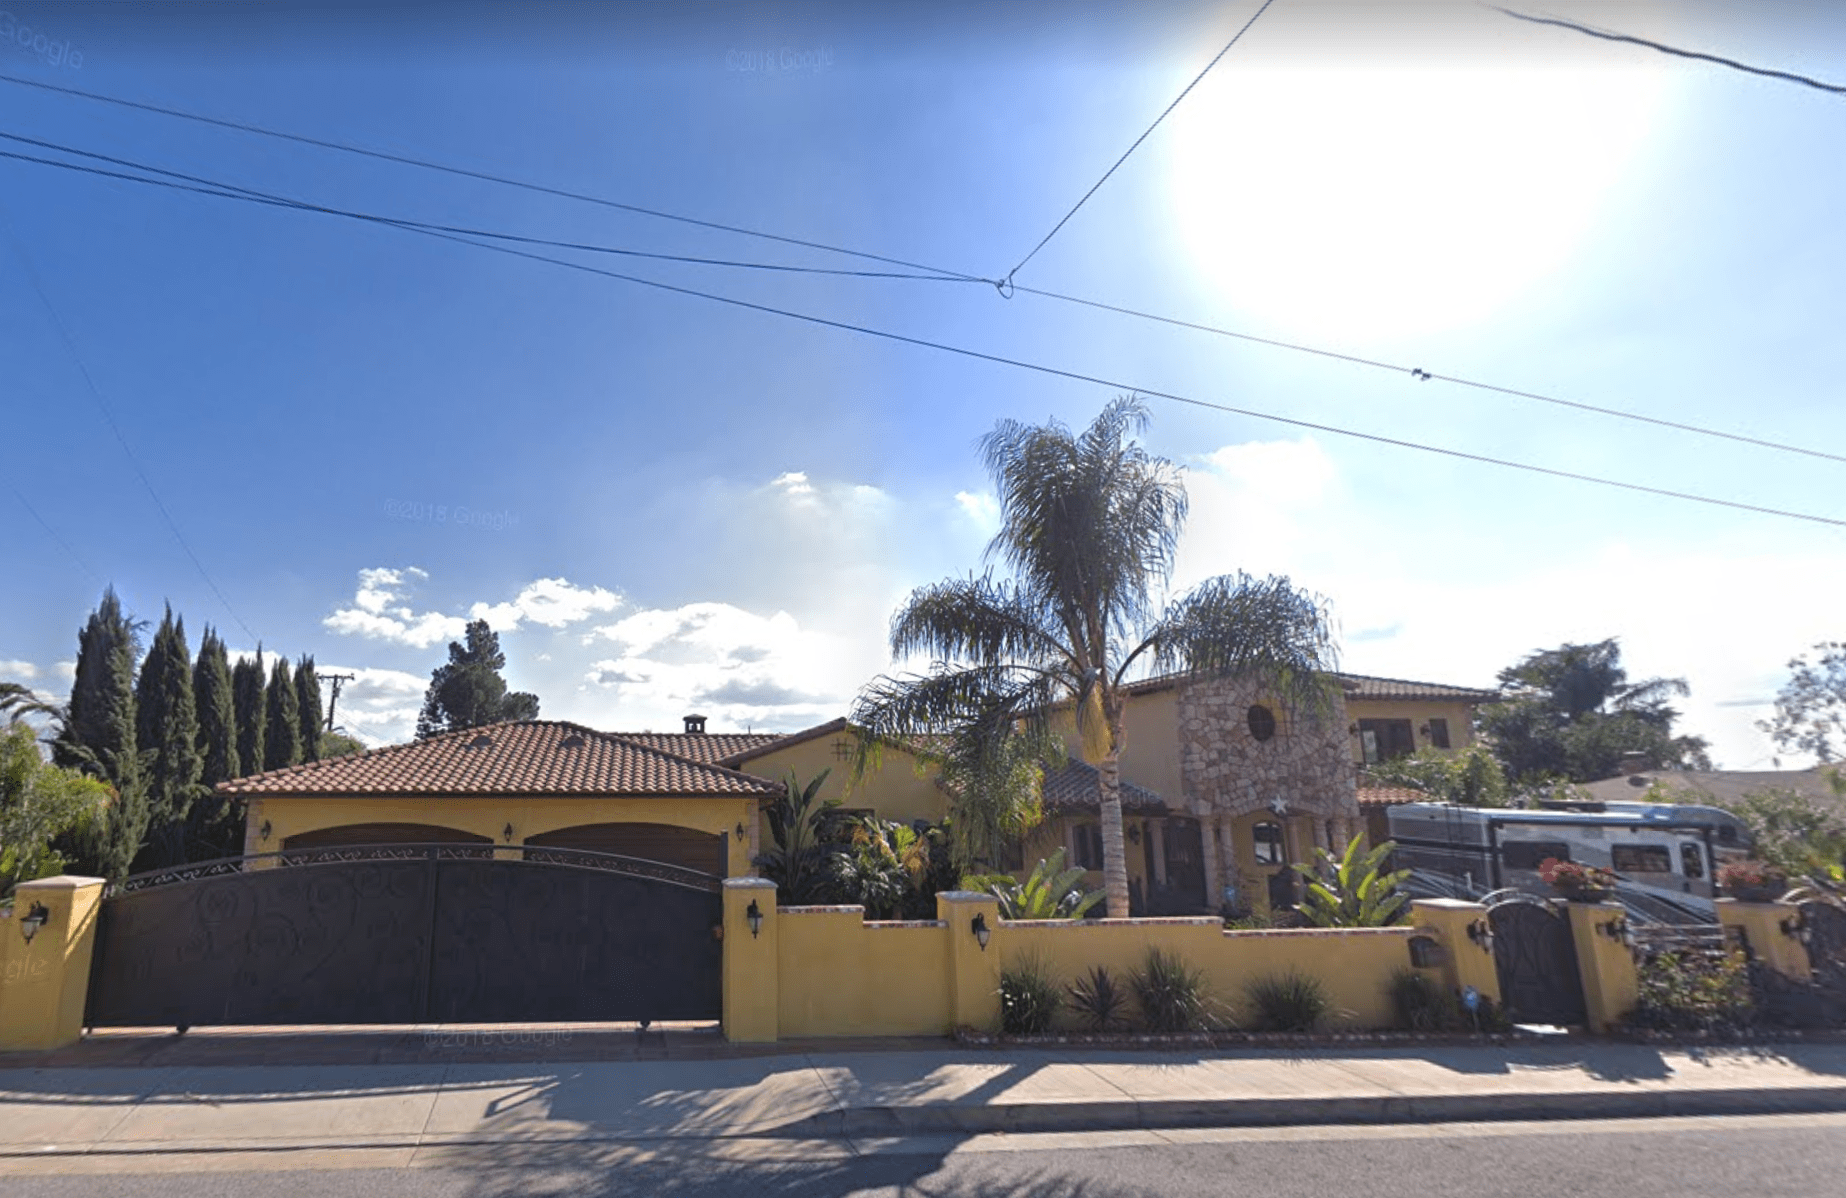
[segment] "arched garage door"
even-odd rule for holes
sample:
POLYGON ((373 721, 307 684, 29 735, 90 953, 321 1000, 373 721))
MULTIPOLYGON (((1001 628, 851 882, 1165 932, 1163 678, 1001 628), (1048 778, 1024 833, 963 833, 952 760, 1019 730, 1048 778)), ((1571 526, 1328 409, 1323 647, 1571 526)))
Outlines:
POLYGON ((585 850, 669 863, 709 874, 727 875, 724 837, 678 826, 643 823, 603 823, 564 828, 528 837, 524 843, 531 846, 585 850))
POLYGON ((360 845, 400 844, 447 844, 492 845, 491 838, 450 828, 426 824, 380 822, 336 826, 302 833, 285 838, 282 845, 285 850, 339 848, 360 845))

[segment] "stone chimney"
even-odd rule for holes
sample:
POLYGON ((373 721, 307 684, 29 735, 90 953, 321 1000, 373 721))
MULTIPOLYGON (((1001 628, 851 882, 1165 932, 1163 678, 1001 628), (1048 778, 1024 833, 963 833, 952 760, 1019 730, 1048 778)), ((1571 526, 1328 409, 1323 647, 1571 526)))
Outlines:
POLYGON ((684 725, 685 734, 701 734, 705 733, 706 716, 697 714, 688 714, 683 717, 684 725))

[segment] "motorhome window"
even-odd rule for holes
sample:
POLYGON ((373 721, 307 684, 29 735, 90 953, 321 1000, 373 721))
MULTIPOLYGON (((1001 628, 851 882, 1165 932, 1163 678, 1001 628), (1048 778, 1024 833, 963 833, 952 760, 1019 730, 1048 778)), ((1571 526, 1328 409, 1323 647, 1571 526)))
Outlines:
POLYGON ((1434 748, 1445 750, 1451 748, 1447 718, 1433 718, 1428 721, 1431 743, 1434 748))
POLYGON ((1671 853, 1666 846, 1654 845, 1616 845, 1611 848, 1612 863, 1615 870, 1621 872, 1662 873, 1673 873, 1671 853))
POLYGON ((1552 859, 1567 862, 1571 860, 1570 846, 1561 842, 1503 841, 1500 846, 1503 863, 1507 869, 1536 870, 1545 859, 1552 859))
POLYGON ((1727 843, 1735 843, 1738 838, 1738 830, 1736 826, 1728 823, 1718 825, 1717 836, 1720 841, 1727 843))
POLYGON ((1279 865, 1284 863, 1285 852, 1282 828, 1278 823, 1264 821, 1256 824, 1252 828, 1252 844, 1255 862, 1260 865, 1279 865))
POLYGON ((1103 868, 1102 841, 1100 827, 1094 824, 1078 824, 1072 828, 1072 857, 1074 866, 1087 870, 1099 870, 1103 868))
POLYGON ((1681 843, 1682 872, 1689 878, 1698 879, 1705 877, 1704 859, 1701 846, 1693 843, 1681 843))
POLYGON ((1412 754, 1416 748, 1412 721, 1405 719, 1361 719, 1358 723, 1365 764, 1371 765, 1412 754))

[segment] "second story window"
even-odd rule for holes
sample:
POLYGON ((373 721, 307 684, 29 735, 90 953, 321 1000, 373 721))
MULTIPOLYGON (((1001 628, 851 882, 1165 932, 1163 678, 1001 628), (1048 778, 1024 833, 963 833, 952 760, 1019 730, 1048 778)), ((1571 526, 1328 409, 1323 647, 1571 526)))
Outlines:
POLYGON ((1432 718, 1428 722, 1431 746, 1438 749, 1450 749, 1451 745, 1448 721, 1444 718, 1432 718))
POLYGON ((1411 720, 1405 719, 1360 719, 1358 724, 1363 764, 1371 765, 1408 755, 1416 750, 1411 720))
POLYGON ((1098 824, 1076 824, 1072 830, 1072 865, 1087 870, 1101 870, 1103 866, 1103 856, 1101 832, 1098 824))

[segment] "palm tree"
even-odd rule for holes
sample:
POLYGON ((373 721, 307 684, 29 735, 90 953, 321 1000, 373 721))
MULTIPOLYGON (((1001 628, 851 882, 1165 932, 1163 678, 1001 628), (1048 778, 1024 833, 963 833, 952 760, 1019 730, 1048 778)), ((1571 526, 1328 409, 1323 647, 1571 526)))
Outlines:
POLYGON ((0 714, 7 715, 9 725, 31 715, 47 715, 55 718, 62 715, 62 710, 58 705, 39 699, 35 692, 22 684, 11 682, 0 682, 0 714))
POLYGON ((897 738, 946 732, 999 760, 1015 735, 1047 743, 1060 710, 1073 711, 1083 758, 1098 767, 1106 899, 1111 915, 1128 913, 1129 895, 1120 795, 1124 686, 1153 672, 1202 679, 1237 675, 1259 680, 1286 706, 1318 720, 1331 710, 1335 650, 1324 603, 1279 577, 1257 580, 1241 573, 1210 579, 1171 603, 1161 605, 1187 507, 1179 470, 1131 440, 1147 426, 1147 409, 1136 397, 1116 398, 1081 435, 1054 421, 1042 427, 1003 420, 980 444, 999 497, 1003 524, 986 551, 1012 569, 1010 581, 987 574, 917 588, 892 620, 891 647, 898 659, 928 653, 934 663, 927 674, 880 677, 860 696, 852 718, 868 737, 897 738))

